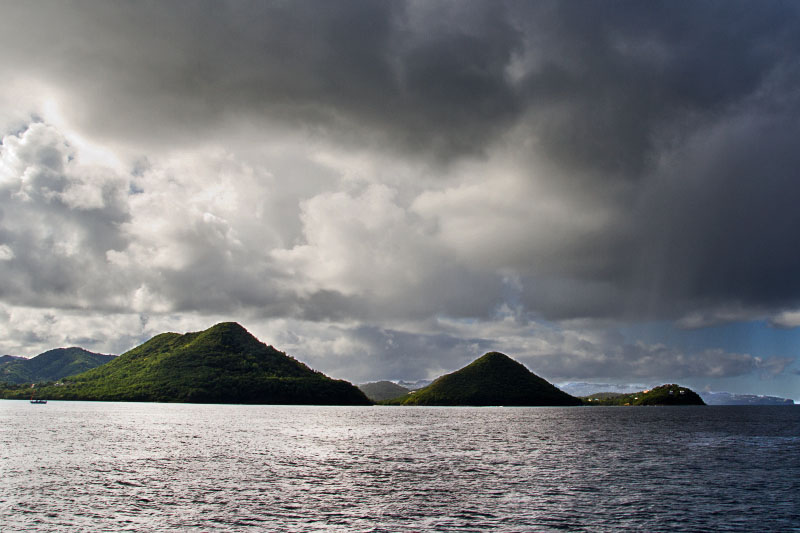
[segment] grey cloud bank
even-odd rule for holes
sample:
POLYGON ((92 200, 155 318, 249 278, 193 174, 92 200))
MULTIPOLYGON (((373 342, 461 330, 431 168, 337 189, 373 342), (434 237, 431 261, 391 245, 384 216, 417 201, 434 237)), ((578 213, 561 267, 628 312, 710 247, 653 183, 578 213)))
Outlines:
POLYGON ((543 375, 561 379, 612 378, 739 377, 761 387, 796 387, 796 354, 706 347, 690 351, 618 337, 614 332, 629 323, 657 320, 703 329, 719 323, 762 320, 781 327, 798 327, 800 250, 795 246, 800 196, 796 142, 800 120, 800 16, 794 3, 716 2, 328 2, 145 2, 4 2, 2 7, 0 71, 9 82, 0 91, 0 299, 6 352, 31 355, 72 338, 94 339, 93 349, 121 351, 165 328, 205 329, 215 317, 240 320, 261 337, 329 372, 353 379, 424 378, 453 369, 486 350, 503 348, 543 375))

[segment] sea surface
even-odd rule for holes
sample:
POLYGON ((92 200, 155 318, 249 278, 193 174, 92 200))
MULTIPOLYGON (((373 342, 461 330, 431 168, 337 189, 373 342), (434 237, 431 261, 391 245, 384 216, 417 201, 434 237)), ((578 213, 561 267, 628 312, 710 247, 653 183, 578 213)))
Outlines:
POLYGON ((800 531, 800 407, 633 407, 511 408, 329 407, 54 402, 40 405, 0 400, 0 531, 387 531, 800 531))

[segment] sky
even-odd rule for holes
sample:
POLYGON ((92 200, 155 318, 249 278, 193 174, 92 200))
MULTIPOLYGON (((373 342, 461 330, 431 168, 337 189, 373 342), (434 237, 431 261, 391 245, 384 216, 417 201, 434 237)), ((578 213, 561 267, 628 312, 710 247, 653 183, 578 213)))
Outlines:
POLYGON ((237 321, 258 337, 328 375, 357 382, 381 379, 426 379, 460 368, 488 350, 503 351, 551 382, 678 383, 698 389, 800 397, 800 5, 795 2, 710 2, 292 1, 0 1, 0 353, 30 356, 61 345, 119 354, 164 331, 199 331, 221 321, 237 321))

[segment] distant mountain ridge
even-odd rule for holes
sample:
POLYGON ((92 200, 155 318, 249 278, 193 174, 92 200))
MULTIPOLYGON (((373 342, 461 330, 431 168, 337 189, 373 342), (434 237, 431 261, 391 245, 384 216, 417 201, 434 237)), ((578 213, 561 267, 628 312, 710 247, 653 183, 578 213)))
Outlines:
MULTIPOLYGON (((48 399, 212 403, 367 405, 371 403, 361 391, 346 381, 332 379, 258 340, 239 324, 229 322, 216 325, 204 331, 183 334, 163 333, 120 356, 107 364, 63 380, 63 385, 37 388, 37 396, 48 399)), ((7 397, 24 397, 17 393, 6 393, 7 397)))
POLYGON ((56 381, 72 375, 81 373, 112 361, 117 356, 96 353, 77 347, 58 348, 47 351, 29 359, 20 357, 8 356, 0 356, 0 382, 15 384, 56 381))
POLYGON ((361 384, 357 386, 369 399, 375 402, 392 399, 410 392, 410 389, 397 384, 392 381, 381 381, 361 384))
MULTIPOLYGON (((748 394, 740 394, 725 392, 701 391, 697 393, 707 405, 795 405, 793 400, 780 397, 748 394)), ((609 393, 618 394, 629 394, 656 387, 629 384, 607 383, 567 382, 558 385, 560 389, 574 396, 581 397, 593 397, 599 395, 605 395, 609 393)))
POLYGON ((558 406, 581 405, 581 400, 562 391, 545 380, 529 371, 524 365, 499 352, 489 352, 458 371, 440 377, 428 386, 401 397, 384 402, 397 405, 501 406, 558 406))
POLYGON ((628 384, 606 383, 572 382, 562 383, 557 385, 560 389, 567 393, 577 397, 581 397, 603 392, 608 392, 622 394, 628 394, 650 388, 658 384, 628 384))
POLYGON ((704 401, 709 405, 794 405, 795 403, 792 399, 788 399, 779 397, 744 394, 737 394, 725 392, 700 392, 699 394, 704 401))
POLYGON ((396 384, 409 390, 417 390, 425 387, 431 384, 433 380, 425 379, 421 379, 413 381, 408 381, 400 380, 396 384))

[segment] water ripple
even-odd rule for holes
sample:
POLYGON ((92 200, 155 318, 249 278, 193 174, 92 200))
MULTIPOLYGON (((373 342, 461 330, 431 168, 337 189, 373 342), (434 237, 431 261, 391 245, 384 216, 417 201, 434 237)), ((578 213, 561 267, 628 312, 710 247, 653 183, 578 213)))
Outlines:
POLYGON ((0 406, 0 523, 3 531, 151 531, 155 530, 206 531, 565 531, 790 531, 800 529, 800 409, 790 407, 658 408, 388 408, 233 406, 50 402, 45 409, 33 409, 23 402, 1 401, 0 406))

